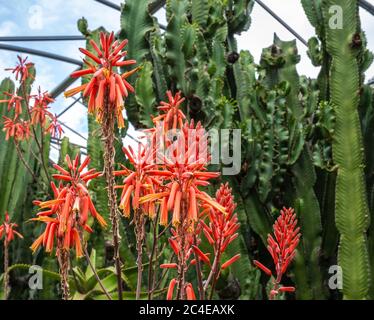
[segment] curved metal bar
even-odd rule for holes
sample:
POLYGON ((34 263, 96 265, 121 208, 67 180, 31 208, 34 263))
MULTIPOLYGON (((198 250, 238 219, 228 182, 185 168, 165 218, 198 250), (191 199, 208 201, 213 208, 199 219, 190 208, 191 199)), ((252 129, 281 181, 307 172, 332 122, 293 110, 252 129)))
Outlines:
POLYGON ((84 65, 81 61, 67 57, 56 54, 51 53, 44 51, 28 48, 17 46, 5 44, 0 43, 0 49, 17 52, 27 53, 33 55, 35 55, 55 60, 69 63, 74 64, 80 66, 84 65))
POLYGON ((367 11, 372 15, 374 15, 374 6, 367 1, 365 0, 359 0, 359 3, 360 7, 361 7, 367 11))
POLYGON ((60 121, 59 121, 61 125, 73 133, 77 135, 84 140, 87 141, 88 139, 78 132, 70 127, 64 123, 60 121))
POLYGON ((120 11, 121 9, 122 8, 118 5, 106 0, 95 0, 95 1, 107 6, 112 8, 113 9, 120 11))
POLYGON ((18 42, 35 41, 71 41, 82 40, 86 40, 84 36, 80 35, 74 35, 70 36, 4 36, 0 37, 0 41, 9 42, 13 42, 20 41, 18 42))

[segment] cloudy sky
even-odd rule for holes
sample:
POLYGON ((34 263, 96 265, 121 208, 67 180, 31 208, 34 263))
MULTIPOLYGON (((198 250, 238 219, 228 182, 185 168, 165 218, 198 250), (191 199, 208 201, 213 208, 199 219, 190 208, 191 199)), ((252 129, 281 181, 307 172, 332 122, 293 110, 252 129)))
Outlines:
MULTIPOLYGON (((103 25, 107 30, 119 31, 120 23, 119 19, 120 13, 93 0, 20 0, 16 1, 0 0, 0 36, 63 35, 80 35, 76 25, 76 20, 83 16, 88 20, 90 29, 94 29, 103 25)), ((240 49, 249 49, 258 63, 262 49, 268 47, 272 42, 275 31, 282 40, 292 40, 294 36, 269 15, 263 8, 255 4, 252 15, 252 24, 249 31, 241 34, 238 40, 240 49)), ((299 0, 262 0, 266 4, 282 18, 306 40, 314 35, 314 31, 305 16, 299 0)), ((42 89, 51 91, 77 67, 70 64, 30 55, 29 59, 36 63, 37 73, 36 87, 40 85, 42 89)), ((51 52, 80 60, 81 54, 77 47, 84 46, 84 41, 65 41, 63 42, 30 42, 26 43, 14 42, 10 44, 28 47, 51 52)), ((61 117, 61 121, 65 122, 84 136, 87 136, 86 110, 81 104, 77 104, 61 117)), ((298 41, 298 48, 301 55, 301 61, 298 67, 300 73, 314 78, 318 73, 318 68, 313 67, 306 53, 306 49, 303 44, 298 41)), ((374 53, 374 17, 361 8, 362 27, 367 33, 369 47, 374 53)), ((16 59, 16 53, 0 50, 0 80, 9 75, 4 71, 5 67, 13 66, 16 59)), ((53 112, 58 113, 73 101, 60 96, 52 107, 53 112)), ((83 139, 65 129, 65 134, 70 137, 71 141, 80 144, 86 144, 83 139)), ((165 23, 165 10, 160 10, 157 14, 160 23, 165 23)), ((374 78, 374 65, 367 71, 367 78, 374 78)), ((122 0, 110 0, 114 3, 121 4, 122 0)), ((374 4, 374 0, 368 1, 374 4)))

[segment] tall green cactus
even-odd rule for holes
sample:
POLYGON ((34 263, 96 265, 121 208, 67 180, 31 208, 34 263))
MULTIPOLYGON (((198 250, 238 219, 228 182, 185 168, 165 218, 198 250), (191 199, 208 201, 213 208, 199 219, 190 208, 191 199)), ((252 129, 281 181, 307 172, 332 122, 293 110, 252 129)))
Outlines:
POLYGON ((369 258, 367 244, 366 234, 369 224, 369 214, 364 174, 363 144, 358 109, 360 76, 357 58, 362 49, 362 44, 358 11, 358 1, 350 0, 325 0, 323 4, 324 24, 326 32, 326 44, 327 50, 332 57, 331 68, 330 92, 332 104, 335 106, 336 120, 333 148, 333 157, 337 166, 336 199, 336 224, 340 234, 340 240, 338 256, 338 262, 343 272, 343 293, 345 299, 363 299, 367 297, 370 280, 369 258), (333 6, 339 6, 342 10, 343 16, 337 18, 342 20, 342 29, 329 25, 331 17, 329 9, 333 6))

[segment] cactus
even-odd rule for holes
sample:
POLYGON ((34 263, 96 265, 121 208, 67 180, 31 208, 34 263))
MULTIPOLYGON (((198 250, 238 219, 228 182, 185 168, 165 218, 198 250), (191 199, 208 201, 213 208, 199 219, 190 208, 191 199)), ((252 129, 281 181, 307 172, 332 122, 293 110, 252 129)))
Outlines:
POLYGON ((323 4, 324 22, 326 34, 326 47, 332 59, 331 66, 330 94, 332 103, 335 107, 336 119, 333 147, 333 156, 337 167, 336 198, 335 206, 336 225, 340 234, 340 239, 338 257, 338 264, 342 267, 343 275, 343 294, 346 299, 363 299, 367 297, 370 277, 369 261, 366 234, 369 224, 369 213, 364 175, 363 142, 358 111, 360 74, 357 58, 362 51, 362 45, 358 13, 358 1, 352 1, 344 0, 340 1, 326 0, 323 4), (334 5, 341 6, 344 16, 342 29, 329 28, 329 8, 334 5))

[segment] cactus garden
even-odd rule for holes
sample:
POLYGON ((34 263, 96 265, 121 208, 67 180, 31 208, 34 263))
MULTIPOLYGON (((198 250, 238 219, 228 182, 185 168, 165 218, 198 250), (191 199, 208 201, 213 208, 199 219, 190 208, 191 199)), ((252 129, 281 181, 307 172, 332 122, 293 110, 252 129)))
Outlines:
POLYGON ((77 64, 61 86, 39 87, 38 63, 33 60, 42 51, 4 45, 0 36, 0 67, 6 76, 0 83, 0 300, 370 300, 374 298, 374 156, 372 144, 374 135, 374 87, 370 82, 370 67, 374 59, 359 15, 364 5, 374 8, 364 0, 299 0, 305 22, 315 34, 303 43, 297 33, 286 40, 273 29, 274 36, 257 61, 249 50, 239 49, 238 40, 255 23, 254 6, 266 6, 259 0, 123 0, 119 5, 106 1, 99 5, 110 5, 118 10, 120 30, 109 30, 104 26, 97 27, 81 12, 75 28, 80 45, 74 43, 73 51, 79 53, 79 61, 54 54, 54 58, 77 64), (73 142, 66 133, 73 131, 68 120, 60 119, 70 109, 72 122, 79 103, 84 110, 84 122, 88 132, 83 145, 73 142), (301 59, 306 59, 319 71, 316 77, 303 75, 298 68, 301 59), (2 65, 3 48, 13 51, 13 65, 2 65), (67 109, 56 113, 59 97, 72 102, 67 109), (166 13, 161 23, 156 15, 159 9, 166 13), (300 49, 304 44, 307 52, 301 56, 300 49))

